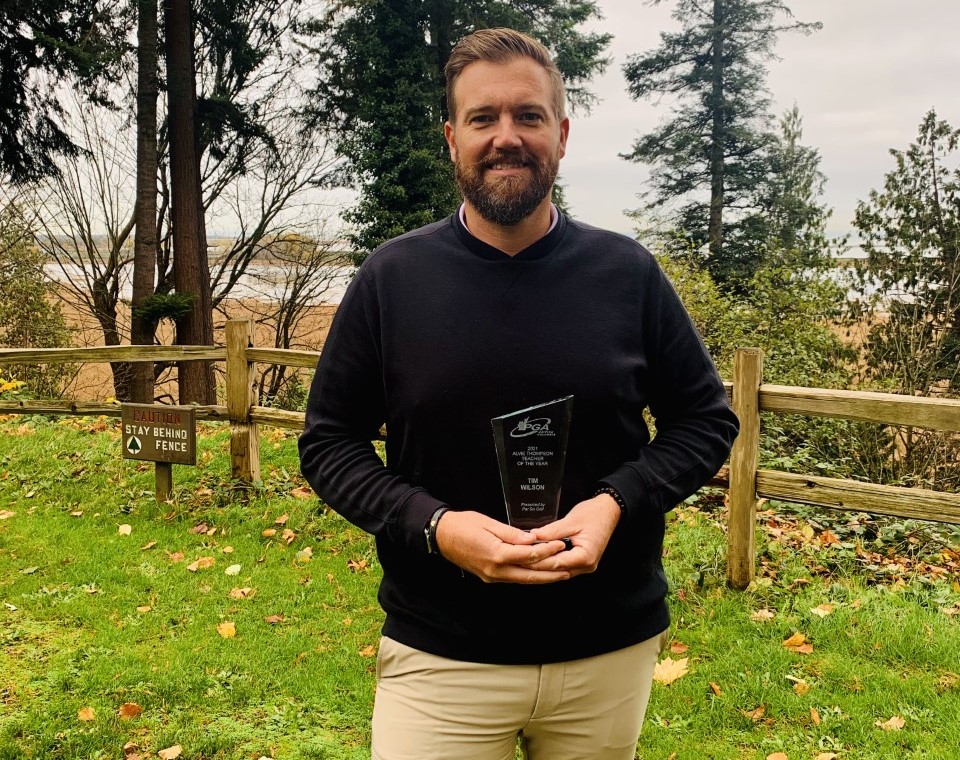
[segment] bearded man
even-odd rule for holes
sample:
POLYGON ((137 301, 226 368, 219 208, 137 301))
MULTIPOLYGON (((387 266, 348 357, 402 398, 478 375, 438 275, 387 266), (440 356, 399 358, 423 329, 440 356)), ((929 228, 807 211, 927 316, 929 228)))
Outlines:
POLYGON ((701 487, 725 460, 738 428, 718 374, 685 310, 650 253, 631 239, 572 220, 557 210, 550 197, 569 132, 562 77, 542 44, 510 29, 476 31, 455 46, 446 68, 449 120, 444 129, 464 203, 453 216, 391 240, 370 255, 356 274, 336 315, 313 381, 300 448, 302 471, 318 494, 345 518, 374 535, 383 575, 378 598, 386 614, 378 657, 371 757, 380 760, 512 760, 517 741, 533 760, 633 760, 656 664, 669 623, 661 555, 666 512, 701 487), (568 395, 574 399, 557 520, 527 532, 507 523, 491 419, 568 395), (385 422, 387 433, 385 465, 370 443, 385 422), (653 440, 643 416, 648 407, 657 422, 653 440))

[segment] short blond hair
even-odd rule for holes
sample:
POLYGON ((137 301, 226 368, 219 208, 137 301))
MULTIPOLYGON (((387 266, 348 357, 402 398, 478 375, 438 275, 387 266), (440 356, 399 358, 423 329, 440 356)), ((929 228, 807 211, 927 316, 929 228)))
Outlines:
POLYGON ((547 72, 551 85, 554 110, 558 119, 565 119, 565 88, 562 76, 546 47, 530 36, 509 28, 490 28, 476 31, 460 40, 453 49, 444 70, 446 81, 446 102, 451 121, 455 118, 456 107, 453 92, 456 80, 467 66, 475 62, 506 63, 521 57, 531 58, 547 72))

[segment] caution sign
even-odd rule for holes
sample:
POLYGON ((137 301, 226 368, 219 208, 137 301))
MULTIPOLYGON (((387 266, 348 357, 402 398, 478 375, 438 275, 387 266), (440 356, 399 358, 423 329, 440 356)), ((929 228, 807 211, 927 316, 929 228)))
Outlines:
POLYGON ((123 458, 146 461, 196 465, 196 436, 195 413, 194 407, 140 404, 121 404, 121 438, 123 458))

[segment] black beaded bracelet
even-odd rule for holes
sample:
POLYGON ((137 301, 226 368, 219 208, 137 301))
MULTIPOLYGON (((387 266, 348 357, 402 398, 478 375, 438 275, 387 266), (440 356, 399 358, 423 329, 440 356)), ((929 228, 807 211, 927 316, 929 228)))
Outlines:
POLYGON ((446 506, 442 506, 435 511, 428 522, 424 530, 427 554, 439 554, 439 549, 436 543, 436 533, 439 522, 442 516, 451 509, 446 506))
POLYGON ((625 502, 617 490, 611 487, 603 487, 596 490, 594 497, 604 494, 611 496, 617 504, 621 512, 621 516, 625 517, 627 513, 627 507, 625 502))

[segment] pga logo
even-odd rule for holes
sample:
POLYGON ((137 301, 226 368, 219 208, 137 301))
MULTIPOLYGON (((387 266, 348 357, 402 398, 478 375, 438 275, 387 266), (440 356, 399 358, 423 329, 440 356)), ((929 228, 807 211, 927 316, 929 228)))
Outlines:
POLYGON ((521 438, 533 435, 553 435, 550 428, 551 422, 551 418, 545 417, 532 419, 527 417, 518 422, 517 426, 510 432, 510 436, 516 438, 521 438))

